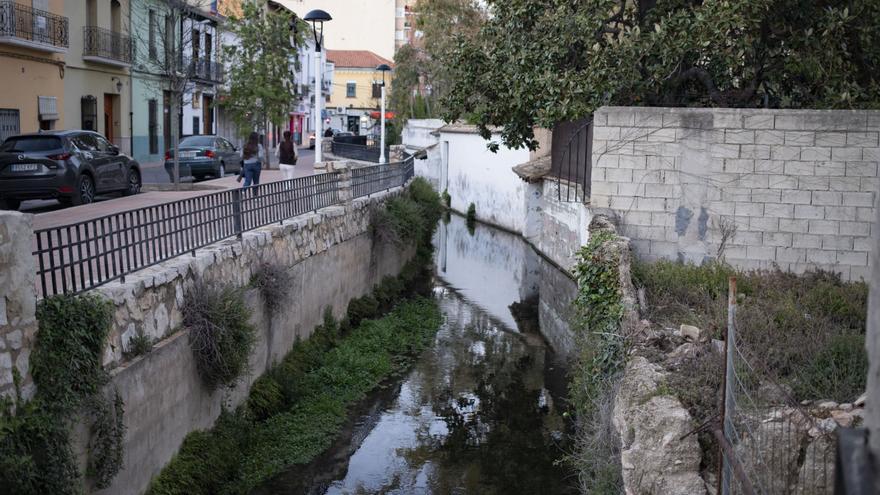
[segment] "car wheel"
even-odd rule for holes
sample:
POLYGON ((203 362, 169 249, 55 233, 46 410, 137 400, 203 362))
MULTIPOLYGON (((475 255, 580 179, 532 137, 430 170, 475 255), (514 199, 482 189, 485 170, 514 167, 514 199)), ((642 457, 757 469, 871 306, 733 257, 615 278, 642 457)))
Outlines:
POLYGON ((142 184, 140 175, 138 171, 134 169, 130 169, 128 175, 127 184, 127 188, 123 191, 123 195, 128 196, 138 194, 140 191, 142 184))
POLYGON ((72 199, 72 204, 77 205, 82 205, 92 203, 95 197, 95 190, 94 183, 90 176, 86 175, 80 175, 76 182, 75 190, 72 199))
POLYGON ((224 162, 220 162, 218 170, 218 178, 221 178, 226 176, 226 171, 224 162))
POLYGON ((21 204, 21 200, 15 199, 2 199, 0 202, 0 209, 7 210, 18 210, 21 204))

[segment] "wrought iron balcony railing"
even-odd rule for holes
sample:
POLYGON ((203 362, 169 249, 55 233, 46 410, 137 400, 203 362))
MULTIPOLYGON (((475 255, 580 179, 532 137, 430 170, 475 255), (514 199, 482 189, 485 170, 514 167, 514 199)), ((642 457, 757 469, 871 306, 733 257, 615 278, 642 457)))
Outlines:
POLYGON ((0 0, 0 42, 19 45, 35 49, 56 52, 64 52, 69 45, 69 22, 67 17, 40 10, 9 0, 0 0))
POLYGON ((188 63, 189 67, 193 74, 193 78, 207 81, 218 82, 222 82, 224 78, 224 68, 223 64, 211 60, 203 59, 197 59, 188 63))
POLYGON ((84 43, 83 54, 84 58, 111 64, 112 65, 130 65, 132 61, 132 42, 131 37, 126 35, 102 28, 90 26, 83 27, 84 43))

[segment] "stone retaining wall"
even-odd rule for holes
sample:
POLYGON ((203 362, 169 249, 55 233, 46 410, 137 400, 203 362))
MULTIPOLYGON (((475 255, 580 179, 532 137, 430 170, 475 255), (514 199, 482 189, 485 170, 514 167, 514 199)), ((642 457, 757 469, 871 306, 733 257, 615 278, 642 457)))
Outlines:
POLYGON ((734 231, 721 254, 735 265, 746 269, 778 267, 800 273, 814 266, 840 273, 846 279, 867 279, 875 214, 874 199, 880 185, 877 166, 880 159, 880 111, 822 111, 605 107, 594 114, 591 208, 617 215, 622 234, 629 236, 639 257, 678 259, 696 262, 718 256, 724 231, 734 231))
POLYGON ((33 394, 33 386, 29 371, 29 358, 37 328, 35 313, 36 307, 35 278, 36 266, 31 254, 32 216, 9 211, 0 211, 0 396, 13 396, 15 392, 13 370, 17 370, 21 378, 22 395, 26 398, 33 394))

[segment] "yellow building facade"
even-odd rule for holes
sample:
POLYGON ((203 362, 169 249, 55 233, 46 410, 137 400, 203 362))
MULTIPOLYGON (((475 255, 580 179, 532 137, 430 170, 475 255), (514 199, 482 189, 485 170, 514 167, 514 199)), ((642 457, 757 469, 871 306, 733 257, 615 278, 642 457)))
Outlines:
MULTIPOLYGON (((379 120, 380 92, 382 81, 382 74, 375 69, 380 64, 394 65, 391 61, 365 50, 327 50, 327 60, 334 64, 333 86, 329 100, 325 105, 330 121, 330 128, 353 132, 360 135, 376 133, 374 128, 379 120)), ((386 93, 386 103, 391 90, 392 74, 388 73, 385 75, 386 93)))
POLYGON ((64 14, 64 0, 0 0, 0 86, 3 90, 0 94, 0 140, 17 133, 32 132, 42 129, 62 129, 66 124, 64 117, 64 93, 65 59, 69 49, 70 27, 68 19, 64 14))

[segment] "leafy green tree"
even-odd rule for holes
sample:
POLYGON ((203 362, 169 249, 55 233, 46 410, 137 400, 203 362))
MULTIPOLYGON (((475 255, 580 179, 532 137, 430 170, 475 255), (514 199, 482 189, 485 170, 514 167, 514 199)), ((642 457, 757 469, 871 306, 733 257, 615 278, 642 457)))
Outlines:
POLYGON ((489 14, 476 37, 458 37, 454 48, 441 54, 450 85, 444 99, 445 119, 467 118, 478 124, 484 137, 489 138, 491 126, 503 126, 502 139, 507 146, 535 148, 533 127, 551 127, 557 122, 582 118, 603 104, 634 105, 805 108, 880 108, 880 1, 864 0, 487 0, 489 14))
POLYGON ((238 44, 223 46, 229 66, 228 80, 229 86, 220 102, 243 135, 253 131, 265 131, 266 123, 281 125, 287 117, 294 98, 293 70, 296 63, 298 50, 303 44, 303 34, 307 29, 305 23, 297 21, 298 28, 291 33, 289 14, 267 9, 265 1, 243 3, 242 18, 231 18, 229 23, 230 31, 238 38, 238 44))

